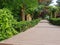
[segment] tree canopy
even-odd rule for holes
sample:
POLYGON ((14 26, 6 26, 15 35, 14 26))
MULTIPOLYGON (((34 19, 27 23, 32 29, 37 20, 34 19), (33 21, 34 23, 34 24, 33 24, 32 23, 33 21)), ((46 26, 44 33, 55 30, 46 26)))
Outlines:
POLYGON ((18 20, 20 19, 20 17, 21 9, 24 8, 26 13, 29 13, 35 9, 38 5, 38 1, 36 0, 0 0, 0 6, 1 4, 0 8, 7 8, 12 11, 14 17, 18 20))

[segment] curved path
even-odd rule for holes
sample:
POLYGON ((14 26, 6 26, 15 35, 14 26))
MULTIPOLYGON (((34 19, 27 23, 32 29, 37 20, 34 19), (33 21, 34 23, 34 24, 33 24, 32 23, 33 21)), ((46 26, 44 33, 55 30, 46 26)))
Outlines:
POLYGON ((36 27, 31 28, 26 31, 19 34, 11 38, 1 42, 1 43, 5 43, 15 45, 60 45, 60 27, 56 26, 54 26, 50 24, 49 23, 47 20, 42 20, 42 21, 35 26, 36 27))

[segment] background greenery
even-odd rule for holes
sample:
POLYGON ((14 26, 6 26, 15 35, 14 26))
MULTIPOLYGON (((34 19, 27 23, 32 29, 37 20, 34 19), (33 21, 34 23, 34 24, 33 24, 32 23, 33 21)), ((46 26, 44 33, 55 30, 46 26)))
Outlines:
POLYGON ((40 17, 41 19, 43 16, 44 20, 46 16, 49 16, 49 19, 50 23, 57 25, 60 25, 60 16, 59 18, 60 13, 60 9, 59 4, 60 6, 59 0, 57 1, 58 5, 55 7, 51 6, 47 6, 51 3, 51 0, 43 0, 45 1, 41 0, 41 2, 38 0, 0 0, 0 41, 11 37, 16 34, 21 33, 19 32, 24 32, 25 30, 34 26, 37 24, 38 24, 39 20, 40 22, 40 17), (31 21, 29 20, 27 21, 28 18, 27 17, 29 13, 31 17, 31 21), (42 17, 41 17, 41 16, 42 16, 42 17))

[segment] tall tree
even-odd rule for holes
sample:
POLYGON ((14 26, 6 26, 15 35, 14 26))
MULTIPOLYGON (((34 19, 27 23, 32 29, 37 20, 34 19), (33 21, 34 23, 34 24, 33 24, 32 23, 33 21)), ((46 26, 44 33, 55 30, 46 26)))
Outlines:
MULTIPOLYGON (((29 12, 30 10, 33 10, 34 8, 37 7, 38 3, 37 0, 0 0, 0 5, 3 6, 1 8, 4 8, 4 7, 10 9, 13 12, 13 16, 15 17, 15 19, 19 20, 19 18, 22 18, 20 17, 21 11, 22 11, 22 14, 24 16, 25 15, 25 11, 28 10, 27 12, 29 12), (33 9, 32 8, 33 8, 33 9), (18 17, 19 17, 19 18, 18 17)), ((24 18, 23 18, 24 19, 24 18)))

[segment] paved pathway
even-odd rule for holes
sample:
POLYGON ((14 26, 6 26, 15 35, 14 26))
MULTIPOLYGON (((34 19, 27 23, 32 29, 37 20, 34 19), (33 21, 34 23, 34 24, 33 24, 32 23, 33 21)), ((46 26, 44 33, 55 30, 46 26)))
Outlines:
POLYGON ((16 45, 60 45, 60 27, 51 25, 52 24, 49 24, 47 20, 42 20, 39 24, 32 28, 28 29, 28 30, 17 35, 11 38, 1 42, 2 43, 4 43, 16 45))

